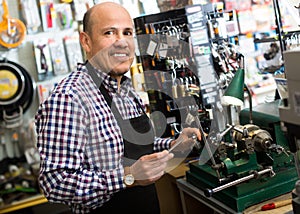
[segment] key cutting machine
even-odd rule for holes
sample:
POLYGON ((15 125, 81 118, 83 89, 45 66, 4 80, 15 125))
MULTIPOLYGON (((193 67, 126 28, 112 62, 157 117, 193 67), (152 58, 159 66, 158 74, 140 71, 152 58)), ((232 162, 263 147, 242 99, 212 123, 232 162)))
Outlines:
POLYGON ((248 109, 242 110, 240 114, 240 125, 227 125, 227 129, 219 133, 212 139, 203 142, 210 145, 203 147, 199 157, 211 154, 210 160, 205 163, 198 162, 190 164, 190 170, 186 173, 187 181, 195 186, 203 190, 207 197, 214 197, 238 212, 242 211, 247 207, 291 191, 294 187, 297 179, 297 173, 295 167, 293 155, 290 151, 286 136, 281 130, 278 109, 278 102, 259 105, 253 109, 253 124, 248 123, 248 109))

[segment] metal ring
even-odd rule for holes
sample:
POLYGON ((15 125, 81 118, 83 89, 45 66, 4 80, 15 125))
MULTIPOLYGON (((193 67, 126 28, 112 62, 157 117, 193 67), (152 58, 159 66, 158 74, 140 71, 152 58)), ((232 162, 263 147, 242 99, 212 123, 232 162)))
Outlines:
POLYGON ((18 75, 17 79, 21 81, 21 82, 18 83, 22 86, 21 87, 20 89, 19 87, 17 91, 19 91, 17 95, 12 99, 6 100, 0 99, 0 105, 9 105, 13 103, 14 103, 20 99, 24 92, 25 86, 25 78, 20 69, 13 65, 8 63, 0 63, 0 72, 2 71, 1 66, 6 66, 8 68, 7 70, 8 70, 15 74, 15 73, 12 71, 18 72, 17 73, 16 77, 18 75), (13 69, 13 71, 9 69, 9 68, 13 69))

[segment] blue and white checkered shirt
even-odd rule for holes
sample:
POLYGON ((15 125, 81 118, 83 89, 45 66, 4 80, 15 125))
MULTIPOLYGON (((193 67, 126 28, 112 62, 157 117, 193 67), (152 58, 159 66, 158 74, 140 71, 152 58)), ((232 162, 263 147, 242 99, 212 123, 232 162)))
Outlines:
MULTIPOLYGON (((112 194, 124 188, 122 159, 124 150, 122 134, 115 118, 100 91, 88 73, 84 64, 79 64, 76 71, 72 72, 68 77, 63 79, 57 86, 49 97, 40 106, 36 115, 37 145, 40 155, 41 160, 40 167, 39 183, 42 190, 49 201, 54 202, 63 203, 69 205, 74 213, 85 213, 100 206, 111 198, 112 194)), ((119 92, 117 93, 117 82, 108 75, 101 72, 97 72, 103 80, 105 85, 121 113, 123 119, 127 119, 139 116, 142 111, 128 92, 132 91, 137 98, 138 96, 134 91, 129 78, 124 77, 119 92)), ((171 139, 156 138, 154 144, 154 151, 159 151, 164 149, 168 149, 171 139)))

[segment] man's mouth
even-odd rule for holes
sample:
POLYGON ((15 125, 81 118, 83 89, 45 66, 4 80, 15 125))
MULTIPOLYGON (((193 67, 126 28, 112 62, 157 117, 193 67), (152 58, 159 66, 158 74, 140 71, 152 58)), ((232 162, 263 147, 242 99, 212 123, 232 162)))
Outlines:
POLYGON ((129 60, 130 57, 128 56, 131 54, 127 53, 121 53, 117 52, 119 53, 113 53, 111 56, 116 60, 121 63, 129 60))
POLYGON ((114 53, 113 56, 116 57, 126 57, 129 55, 125 53, 114 53))

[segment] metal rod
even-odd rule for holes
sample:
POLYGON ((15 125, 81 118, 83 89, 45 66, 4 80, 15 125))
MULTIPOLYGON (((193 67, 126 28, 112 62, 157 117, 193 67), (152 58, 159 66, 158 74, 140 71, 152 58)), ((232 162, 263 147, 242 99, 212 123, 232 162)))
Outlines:
POLYGON ((207 197, 211 197, 212 195, 213 194, 220 191, 232 186, 234 186, 241 183, 254 178, 259 177, 257 176, 262 175, 268 173, 274 173, 272 168, 268 168, 263 170, 262 170, 258 172, 255 172, 252 174, 241 178, 228 183, 212 189, 208 189, 204 192, 207 197))
POLYGON ((249 123, 252 124, 253 124, 253 106, 252 95, 250 90, 247 84, 244 84, 244 89, 245 87, 247 94, 248 92, 249 104, 249 123))
POLYGON ((224 131, 219 134, 218 135, 218 140, 222 140, 220 139, 223 138, 225 134, 226 134, 233 128, 235 127, 229 124, 227 124, 228 128, 224 130, 224 131))
POLYGON ((283 57, 283 53, 285 50, 285 46, 283 42, 282 33, 282 23, 281 18, 280 9, 279 5, 278 0, 273 0, 273 4, 275 16, 275 19, 277 27, 278 35, 281 51, 282 59, 283 59, 284 55, 283 57))

